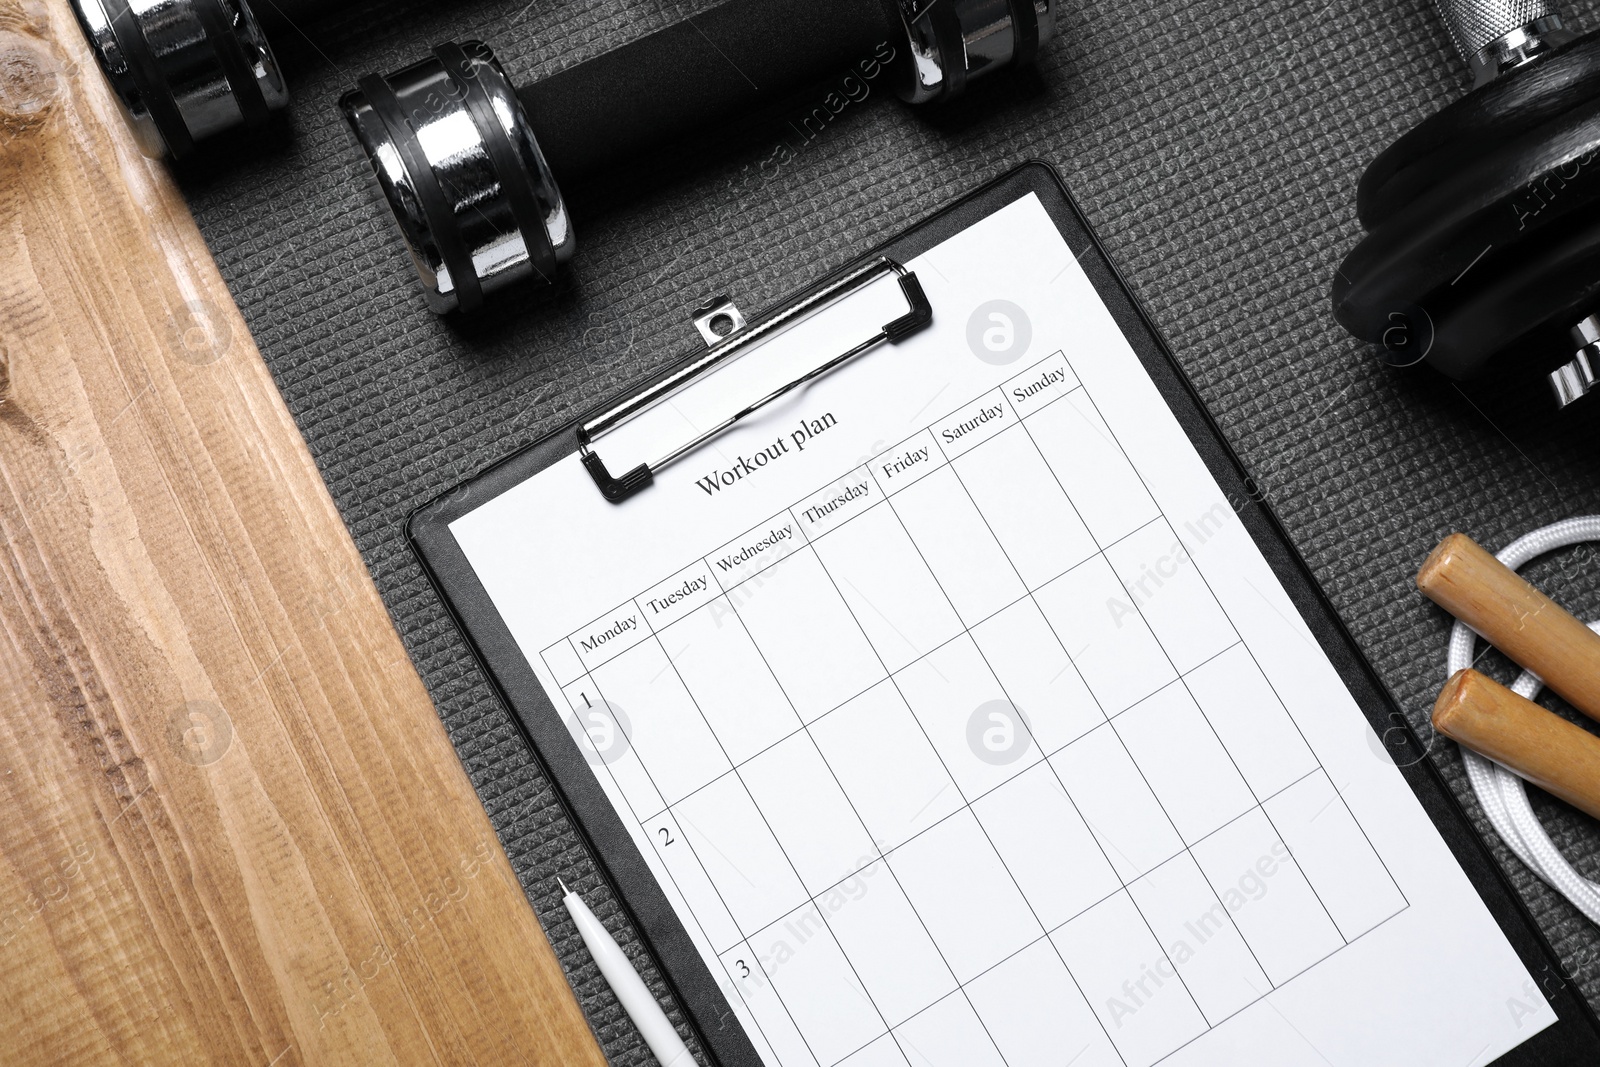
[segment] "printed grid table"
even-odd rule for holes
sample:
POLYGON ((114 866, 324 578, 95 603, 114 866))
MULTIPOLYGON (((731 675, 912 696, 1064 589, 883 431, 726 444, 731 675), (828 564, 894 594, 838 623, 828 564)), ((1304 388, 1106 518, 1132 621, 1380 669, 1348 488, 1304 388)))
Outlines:
POLYGON ((1227 517, 1223 506, 1191 519, 1162 514, 1062 353, 1056 353, 665 580, 542 654, 564 691, 572 730, 599 773, 612 778, 715 959, 757 1025, 750 1038, 772 1063, 863 1066, 919 1064, 925 1047, 970 1064, 1153 1064, 1405 909, 1406 902, 1191 558, 1227 517))

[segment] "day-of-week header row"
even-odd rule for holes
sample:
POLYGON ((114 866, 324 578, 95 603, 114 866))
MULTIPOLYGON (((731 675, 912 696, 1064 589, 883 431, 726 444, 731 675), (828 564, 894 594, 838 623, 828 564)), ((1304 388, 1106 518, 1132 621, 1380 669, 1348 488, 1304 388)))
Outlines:
POLYGON ((720 594, 806 545, 807 537, 791 514, 783 513, 743 534, 643 594, 581 628, 570 637, 571 647, 584 671, 596 667, 715 599, 720 594))
POLYGON ((660 584, 573 634, 569 642, 584 670, 598 666, 788 556, 896 491, 990 438, 1046 404, 1077 387, 1078 382, 1062 353, 1056 352, 992 391, 800 501, 794 507, 752 528, 660 584))

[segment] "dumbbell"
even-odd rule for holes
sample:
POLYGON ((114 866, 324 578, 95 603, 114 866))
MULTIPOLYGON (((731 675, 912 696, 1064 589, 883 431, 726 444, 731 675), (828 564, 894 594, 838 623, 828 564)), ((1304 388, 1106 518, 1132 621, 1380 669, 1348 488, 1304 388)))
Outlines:
POLYGON ((576 249, 566 192, 654 168, 658 152, 722 132, 788 103, 831 77, 842 80, 817 106, 833 111, 832 103, 882 78, 905 100, 918 104, 951 99, 975 80, 1003 67, 1030 63, 1053 29, 1054 0, 729 0, 707 11, 517 90, 489 47, 477 41, 440 45, 424 60, 384 77, 370 74, 339 105, 370 162, 434 311, 472 313, 501 290, 552 282, 576 249))
POLYGON ((1385 358, 1397 364, 1425 361, 1453 379, 1467 379, 1491 367, 1515 374, 1546 374, 1561 407, 1573 402, 1594 386, 1600 362, 1600 32, 1580 36, 1566 26, 1552 0, 1436 0, 1451 39, 1475 78, 1471 91, 1418 125, 1378 155, 1359 180, 1356 211, 1368 234, 1346 257, 1333 282, 1336 319, 1356 337, 1382 345, 1385 358))
POLYGON ((192 156, 199 142, 233 129, 259 127, 289 102, 289 90, 269 40, 311 26, 320 18, 346 5, 340 0, 257 0, 254 10, 246 0, 70 0, 77 20, 143 151, 148 157, 181 159, 192 156))

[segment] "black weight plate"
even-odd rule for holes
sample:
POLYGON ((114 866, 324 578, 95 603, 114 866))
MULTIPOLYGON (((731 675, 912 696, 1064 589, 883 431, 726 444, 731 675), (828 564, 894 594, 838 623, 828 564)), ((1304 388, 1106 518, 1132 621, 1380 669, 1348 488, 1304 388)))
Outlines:
POLYGON ((1334 316, 1355 336, 1376 341, 1393 311, 1424 304, 1430 294, 1453 285, 1468 270, 1492 273, 1503 258, 1600 198, 1600 102, 1599 98, 1520 139, 1506 142, 1378 227, 1353 249, 1337 272, 1333 287, 1334 316))
POLYGON ((183 160, 192 153, 195 143, 158 62, 150 49, 136 18, 131 12, 128 0, 110 0, 106 8, 106 14, 114 37, 149 115, 173 160, 183 160))
POLYGON ((1450 307, 1433 317, 1434 341, 1426 360, 1451 378, 1467 378, 1478 372, 1494 357, 1503 352, 1510 358, 1519 340, 1533 333, 1570 326, 1600 308, 1600 212, 1594 212, 1558 242, 1543 242, 1512 263, 1502 264, 1497 273, 1482 275, 1482 283, 1461 294, 1450 307))
POLYGON ((1600 95, 1600 30, 1563 45, 1535 64, 1476 89, 1418 124, 1376 157, 1360 179, 1357 195, 1358 218, 1369 231, 1384 223, 1393 214, 1488 151, 1600 95))
POLYGON ((233 31, 228 12, 219 0, 203 0, 192 5, 192 11, 198 20, 231 88, 244 125, 248 129, 258 128, 269 120, 270 112, 262 90, 238 37, 233 31))

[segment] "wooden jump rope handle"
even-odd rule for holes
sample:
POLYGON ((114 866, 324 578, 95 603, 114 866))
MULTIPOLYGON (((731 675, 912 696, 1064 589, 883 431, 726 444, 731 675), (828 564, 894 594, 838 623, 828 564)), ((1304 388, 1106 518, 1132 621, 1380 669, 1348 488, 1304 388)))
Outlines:
POLYGON ((1523 667, 1538 675, 1550 688, 1588 716, 1600 722, 1600 637, 1464 534, 1447 536, 1431 553, 1416 576, 1421 591, 1523 667))
POLYGON ((1592 816, 1600 819, 1600 738, 1524 698, 1473 669, 1458 671, 1446 684, 1434 706, 1432 721, 1437 730, 1460 744, 1491 759, 1592 816))

